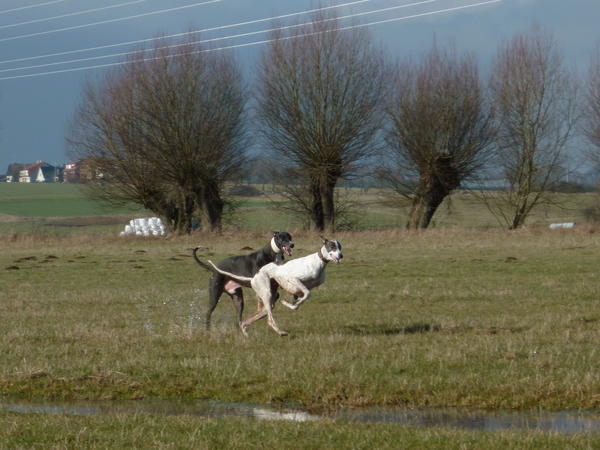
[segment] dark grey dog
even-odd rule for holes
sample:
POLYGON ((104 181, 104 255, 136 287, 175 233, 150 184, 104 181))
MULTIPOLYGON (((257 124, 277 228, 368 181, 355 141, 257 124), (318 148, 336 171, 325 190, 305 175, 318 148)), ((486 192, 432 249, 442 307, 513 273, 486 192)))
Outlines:
MULTIPOLYGON (((279 263, 283 261, 283 253, 291 256, 294 245, 291 235, 287 232, 273 232, 273 236, 267 245, 259 250, 247 255, 232 256, 220 262, 217 266, 222 270, 251 278, 265 265, 272 262, 279 263)), ((237 314, 238 327, 242 322, 242 317, 244 306, 242 287, 250 287, 250 283, 237 281, 226 275, 216 272, 214 268, 200 260, 196 253, 201 247, 193 248, 193 257, 200 266, 214 273, 209 282, 209 303, 206 315, 206 328, 210 327, 211 315, 224 291, 230 296, 237 314)))

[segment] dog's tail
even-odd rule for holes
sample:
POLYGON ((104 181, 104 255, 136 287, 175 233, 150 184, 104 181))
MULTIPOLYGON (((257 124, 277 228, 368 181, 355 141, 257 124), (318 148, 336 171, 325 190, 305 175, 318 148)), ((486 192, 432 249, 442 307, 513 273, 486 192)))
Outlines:
POLYGON ((209 265, 205 263, 199 259, 196 253, 199 249, 203 248, 202 246, 198 246, 193 249, 193 256, 198 265, 207 270, 215 273, 215 269, 209 265))
POLYGON ((252 279, 252 277, 247 277, 234 274, 223 270, 219 268, 210 260, 208 260, 208 263, 212 266, 209 270, 215 271, 227 276, 235 280, 242 282, 250 282, 252 279))

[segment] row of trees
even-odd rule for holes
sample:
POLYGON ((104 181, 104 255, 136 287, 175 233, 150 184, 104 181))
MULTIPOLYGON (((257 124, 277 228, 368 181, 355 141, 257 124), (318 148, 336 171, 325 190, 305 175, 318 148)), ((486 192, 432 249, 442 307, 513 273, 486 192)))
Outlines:
MULTIPOLYGON (((488 83, 483 82, 474 56, 435 44, 418 60, 409 59, 393 64, 373 43, 365 29, 340 30, 335 17, 321 11, 310 22, 287 33, 275 31, 257 67, 255 93, 251 96, 232 53, 214 51, 188 39, 184 42, 157 41, 152 49, 141 49, 123 65, 98 80, 88 82, 68 140, 75 156, 90 161, 103 176, 87 186, 93 195, 112 201, 135 201, 163 218, 173 231, 190 232, 193 218, 199 218, 204 230, 221 229, 224 183, 236 176, 247 160, 251 129, 255 130, 273 175, 282 181, 282 194, 291 199, 316 230, 335 230, 338 208, 334 189, 340 180, 362 175, 365 167, 376 168, 377 176, 410 205, 408 228, 427 228, 439 204, 459 186, 496 175, 506 180, 506 192, 483 192, 482 199, 509 228, 521 227, 532 208, 540 202, 562 164, 580 112, 576 85, 549 33, 534 28, 499 46, 488 83), (248 100, 253 99, 253 118, 249 118, 248 100)), ((591 62, 582 128, 586 137, 600 150, 600 56, 591 62)))

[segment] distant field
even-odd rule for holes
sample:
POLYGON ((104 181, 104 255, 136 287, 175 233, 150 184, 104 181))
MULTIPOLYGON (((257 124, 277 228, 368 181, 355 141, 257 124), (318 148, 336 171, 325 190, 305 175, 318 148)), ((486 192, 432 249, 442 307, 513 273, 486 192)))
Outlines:
MULTIPOLYGON (((118 233, 131 218, 152 215, 135 205, 126 208, 116 209, 89 199, 80 191, 77 185, 65 184, 36 184, 0 183, 0 233, 40 233, 64 235, 88 233, 118 233)), ((305 229, 308 224, 285 208, 290 202, 266 191, 266 195, 255 197, 230 197, 231 206, 226 209, 224 221, 225 230, 255 231, 259 232, 277 229, 298 230, 305 229)), ((404 227, 407 219, 407 207, 392 207, 384 203, 381 191, 374 189, 366 190, 341 188, 340 195, 353 206, 344 217, 339 219, 339 229, 344 230, 378 230, 404 227)), ((430 228, 450 228, 497 229, 502 227, 481 202, 468 193, 458 193, 443 202, 434 217, 430 228)), ((592 194, 556 194, 556 204, 537 208, 528 221, 528 225, 546 225, 553 222, 575 221, 580 222, 584 220, 584 210, 594 203, 596 197, 592 194)))
POLYGON ((80 191, 77 185, 71 184, 58 184, 50 183, 46 184, 28 183, 0 183, 0 214, 24 217, 58 217, 91 216, 126 213, 140 211, 134 204, 129 208, 115 209, 89 199, 80 191))

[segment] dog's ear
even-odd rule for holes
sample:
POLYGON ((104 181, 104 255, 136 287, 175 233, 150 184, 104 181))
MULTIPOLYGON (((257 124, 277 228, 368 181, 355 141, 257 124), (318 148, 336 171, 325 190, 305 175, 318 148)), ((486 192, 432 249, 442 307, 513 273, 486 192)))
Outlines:
POLYGON ((327 243, 328 241, 329 243, 328 239, 325 238, 321 235, 320 237, 322 241, 323 244, 327 243))
POLYGON ((272 231, 273 236, 276 236, 280 233, 278 231, 272 231))

